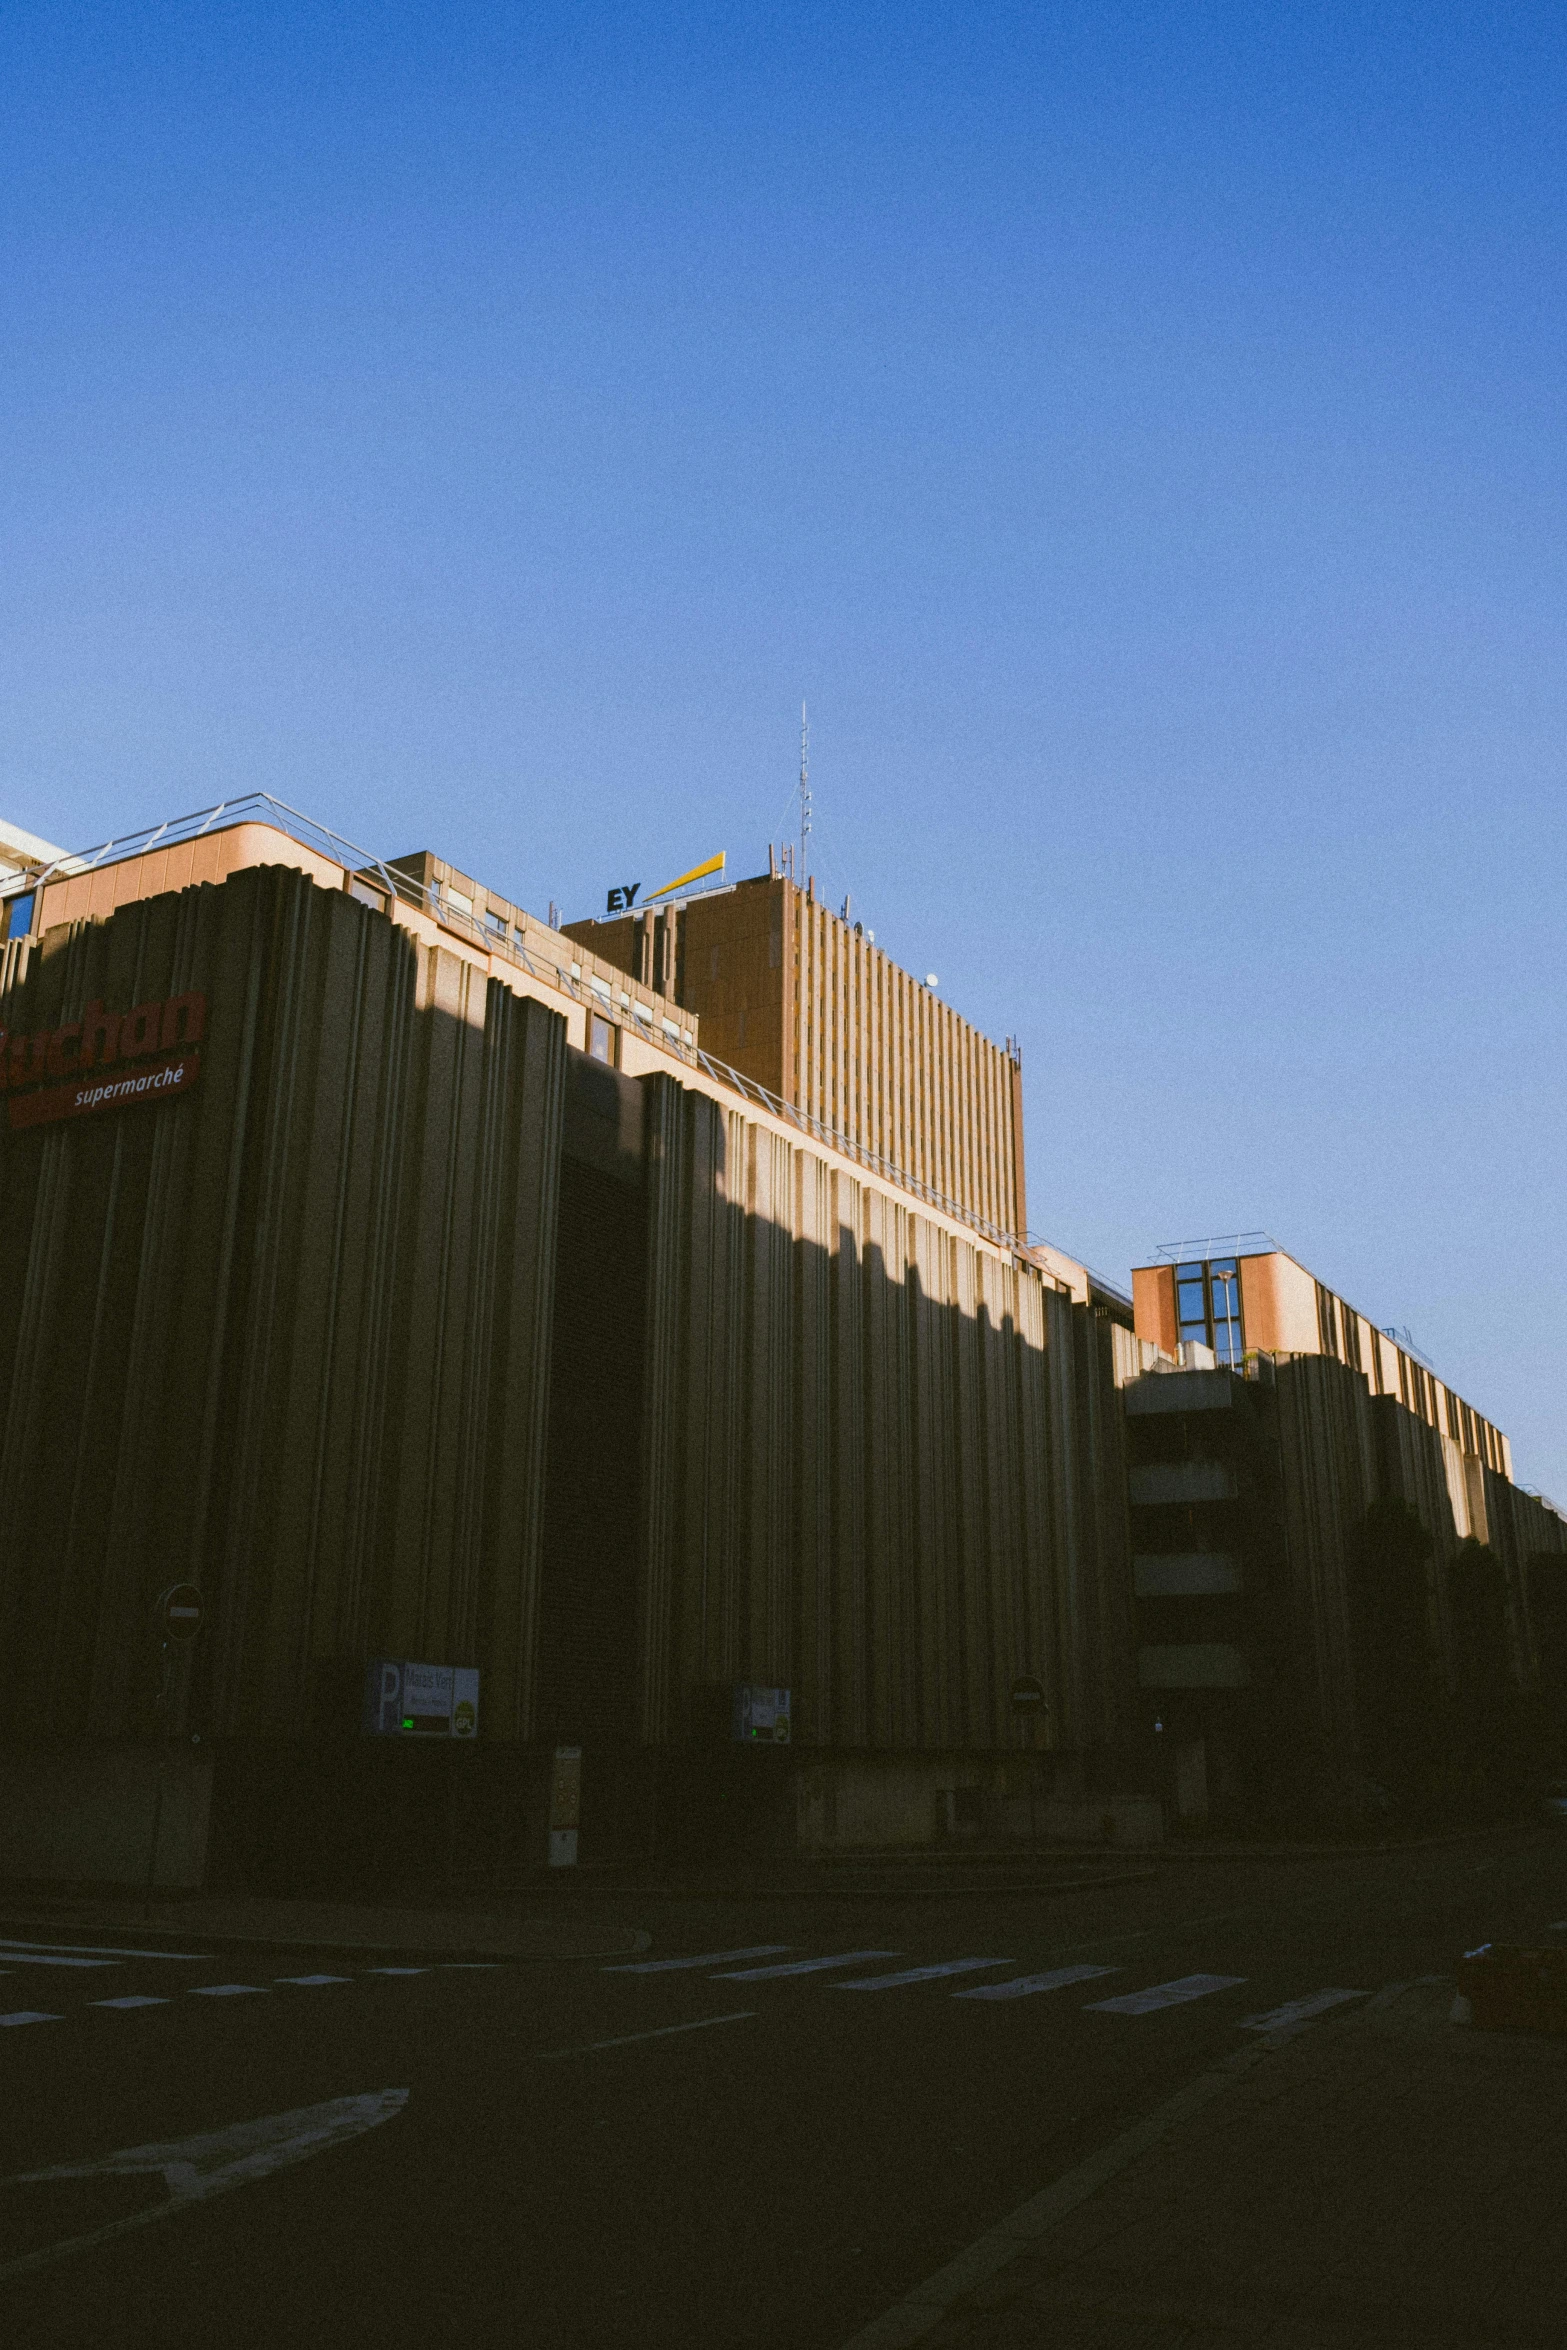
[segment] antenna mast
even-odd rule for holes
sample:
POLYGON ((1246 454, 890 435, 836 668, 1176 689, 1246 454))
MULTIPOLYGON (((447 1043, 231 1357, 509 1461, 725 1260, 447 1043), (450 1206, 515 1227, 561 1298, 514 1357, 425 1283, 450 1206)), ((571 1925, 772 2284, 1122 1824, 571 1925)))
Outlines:
POLYGON ((806 702, 802 699, 800 790, 801 794, 801 872, 798 885, 804 887, 807 864, 807 843, 812 827, 812 806, 808 766, 808 723, 806 702))

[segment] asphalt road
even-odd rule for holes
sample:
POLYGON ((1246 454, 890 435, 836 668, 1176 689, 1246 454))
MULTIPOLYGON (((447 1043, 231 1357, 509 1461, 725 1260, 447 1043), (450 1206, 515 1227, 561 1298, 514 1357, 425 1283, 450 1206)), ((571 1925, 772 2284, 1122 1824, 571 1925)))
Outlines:
POLYGON ((508 2344, 593 2350, 671 2343, 693 2350, 831 2350, 1010 2210, 1135 2121, 1285 2004, 1453 1970, 1459 1952, 1483 1940, 1547 1940, 1567 1916, 1567 1834, 1550 1826, 1406 1854, 1260 1863, 1166 1864, 1077 1890, 902 1897, 874 1889, 778 1900, 643 1902, 636 1918, 655 1938, 640 1961, 384 1969, 310 1953, 134 1955, 134 1940, 0 1950, 0 2308, 8 2338, 65 2345, 508 2344), (16 2183, 24 2175, 152 2145, 152 2169, 16 2183), (1080 1967, 1105 1971, 996 1997, 969 1994, 1080 1967), (330 2133, 324 2149, 273 2168, 309 2129, 330 2133), (89 2240, 170 2200, 188 2198, 172 2215, 89 2240), (83 2237, 83 2248, 29 2270, 17 2263, 83 2237), (303 2112, 266 2141, 237 2128, 303 2112), (811 1972, 751 1974, 826 1959, 811 1972), (896 1978, 965 1960, 964 1971, 896 1978))

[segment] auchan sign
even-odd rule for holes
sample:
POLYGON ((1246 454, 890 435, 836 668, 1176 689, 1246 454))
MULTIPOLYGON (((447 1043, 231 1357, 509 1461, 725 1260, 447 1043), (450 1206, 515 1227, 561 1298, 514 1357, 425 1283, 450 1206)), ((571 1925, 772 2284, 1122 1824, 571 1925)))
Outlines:
POLYGON ((143 1004, 123 1013, 106 1012, 100 1000, 88 1004, 81 1019, 51 1031, 14 1035, 0 1028, 0 1089, 7 1093, 11 1131, 164 1099, 192 1087, 200 1073, 199 1047, 205 1031, 206 997, 200 991, 187 993, 143 1004))

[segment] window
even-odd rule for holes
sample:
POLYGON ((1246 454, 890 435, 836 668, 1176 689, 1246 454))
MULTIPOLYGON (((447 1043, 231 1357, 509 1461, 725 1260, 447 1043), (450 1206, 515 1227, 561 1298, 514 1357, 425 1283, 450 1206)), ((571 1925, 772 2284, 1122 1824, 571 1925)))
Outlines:
POLYGON ((1238 1262, 1229 1258, 1177 1265, 1176 1272, 1176 1297, 1179 1340, 1183 1343, 1194 1342, 1211 1347, 1221 1365, 1239 1366, 1244 1352, 1238 1262))
POLYGON ((350 874, 348 881, 348 893, 359 902, 381 913, 386 911, 386 894, 357 874, 350 874))
POLYGON ((487 931, 504 943, 506 937, 508 925, 504 916, 492 910, 486 910, 485 921, 487 931))
POLYGON ((448 883, 445 887, 445 897, 450 905, 464 915, 471 915, 473 911, 473 900, 470 894, 462 892, 448 883))
POLYGON ((610 1022, 596 1014, 590 1013, 588 1019, 588 1052, 590 1057, 610 1065, 615 1064, 615 1030, 610 1022))
POLYGON ((1240 1292, 1237 1261, 1232 1259, 1210 1261, 1209 1281, 1214 1350, 1220 1363, 1238 1367, 1242 1356, 1240 1292))
POLYGON ((17 939, 30 934, 35 906, 35 892, 29 891, 10 899, 5 909, 8 918, 6 922, 3 935, 10 939, 17 939))

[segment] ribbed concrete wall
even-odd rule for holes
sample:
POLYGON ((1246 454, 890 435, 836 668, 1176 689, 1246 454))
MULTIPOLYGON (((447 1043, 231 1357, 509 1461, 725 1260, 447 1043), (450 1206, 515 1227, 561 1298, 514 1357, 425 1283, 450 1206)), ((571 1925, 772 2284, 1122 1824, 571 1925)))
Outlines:
POLYGON ((1509 1630, 1513 1649, 1514 1671, 1526 1686, 1538 1685, 1542 1660, 1540 1633, 1532 1619, 1531 1567, 1541 1559, 1567 1557, 1567 1523, 1536 1496, 1525 1492, 1491 1470, 1484 1470, 1484 1505, 1491 1547, 1501 1562, 1506 1582, 1509 1630))
POLYGON ((1008 1689, 1017 1673, 1038 1673, 1051 1693, 1050 1743, 1074 1748, 1114 1736, 1126 1681, 1127 1556, 1115 1360, 1109 1328, 1010 1262, 968 1243, 833 1160, 669 1079, 648 1080, 648 1346, 643 1443, 642 1729, 649 1741, 680 1740, 702 1687, 749 1679, 794 1689, 796 1739, 816 1747, 948 1750, 1016 1746, 1008 1689), (1104 1653, 1109 1630, 1123 1646, 1113 1662, 1104 1653))
POLYGON ((309 1723, 321 1665, 381 1650, 481 1665, 488 1735, 529 1735, 564 1042, 560 1019, 295 870, 252 868, 9 948, 0 975, 0 1023, 17 1032, 55 1027, 96 997, 115 1008, 198 988, 210 1003, 200 1083, 176 1100, 22 1132, 0 1131, 0 1473, 12 1502, 0 1562, 0 1620, 14 1737, 123 1737, 144 1721, 148 1605, 176 1578, 201 1585, 211 1612, 193 1661, 188 1717, 219 1736, 297 1737, 309 1723))
POLYGON ((1329 1800, 1352 1773, 1359 1744, 1354 1663, 1353 1564, 1365 1514, 1379 1487, 1371 1399, 1362 1375, 1326 1356, 1297 1356, 1277 1365, 1275 1385, 1293 1683, 1292 1700, 1315 1754, 1319 1784, 1329 1800))

